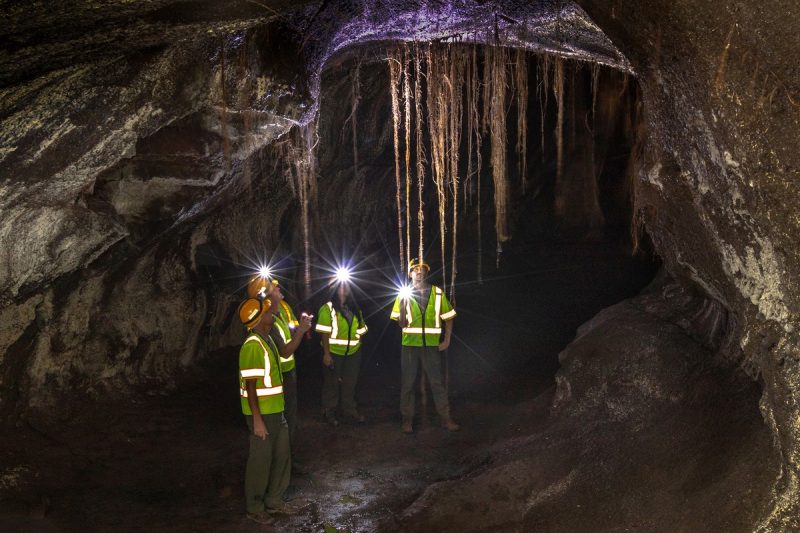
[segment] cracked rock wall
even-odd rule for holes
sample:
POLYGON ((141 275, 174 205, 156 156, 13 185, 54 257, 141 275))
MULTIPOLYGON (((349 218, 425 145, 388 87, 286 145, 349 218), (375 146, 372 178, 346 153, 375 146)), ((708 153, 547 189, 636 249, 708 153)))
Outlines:
POLYGON ((784 468, 776 486, 772 510, 758 526, 763 531, 796 530, 800 525, 800 408, 800 352, 798 334, 800 302, 800 251, 797 200, 800 196, 800 155, 797 150, 797 132, 800 125, 800 74, 794 56, 800 9, 795 1, 777 1, 765 3, 692 1, 600 2, 581 0, 580 4, 630 60, 639 77, 647 118, 649 142, 641 170, 637 200, 659 253, 670 272, 702 288, 731 312, 737 323, 737 343, 726 348, 726 356, 763 382, 762 414, 774 433, 784 468))

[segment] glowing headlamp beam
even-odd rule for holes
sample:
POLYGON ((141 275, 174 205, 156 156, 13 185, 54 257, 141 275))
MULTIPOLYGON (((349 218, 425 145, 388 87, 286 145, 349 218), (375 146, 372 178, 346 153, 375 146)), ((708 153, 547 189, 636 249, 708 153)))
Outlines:
POLYGON ((398 292, 398 296, 399 296, 401 300, 408 300, 412 295, 412 287, 409 285, 403 285, 399 287, 398 292))
POLYGON ((340 267, 336 270, 335 277, 336 281, 340 283, 347 283, 351 281, 351 273, 349 268, 345 267, 340 267))
POLYGON ((267 266, 260 266, 258 270, 259 275, 263 278, 268 279, 272 277, 272 273, 270 268, 267 266))

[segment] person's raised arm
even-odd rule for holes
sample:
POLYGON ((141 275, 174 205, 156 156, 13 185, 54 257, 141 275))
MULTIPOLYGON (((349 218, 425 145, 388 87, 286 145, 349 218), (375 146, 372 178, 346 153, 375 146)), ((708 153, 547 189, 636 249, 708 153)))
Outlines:
POLYGON ((313 316, 309 315, 303 314, 298 326, 295 330, 289 343, 283 344, 279 346, 280 354, 283 357, 293 354, 298 348, 306 332, 310 329, 313 316))

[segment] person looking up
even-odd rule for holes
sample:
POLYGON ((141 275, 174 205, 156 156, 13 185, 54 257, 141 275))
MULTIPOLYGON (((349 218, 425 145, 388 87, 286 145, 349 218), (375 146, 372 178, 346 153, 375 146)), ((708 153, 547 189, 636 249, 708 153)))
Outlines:
POLYGON ((401 396, 400 403, 402 419, 402 432, 409 434, 413 432, 413 422, 415 411, 415 386, 419 366, 421 365, 429 381, 436 409, 443 427, 450 431, 458 431, 461 427, 452 420, 447 393, 442 381, 442 362, 440 353, 448 349, 451 339, 453 323, 456 313, 441 288, 427 282, 427 277, 430 269, 429 265, 415 258, 409 264, 408 273, 412 281, 412 289, 410 295, 402 294, 395 299, 390 318, 397 321, 402 329, 401 364, 401 396))
POLYGON ((330 425, 337 426, 336 412, 341 395, 341 405, 344 416, 360 423, 365 422, 365 417, 359 413, 355 398, 355 391, 359 376, 361 361, 361 339, 368 330, 361 311, 351 294, 351 288, 348 281, 339 281, 336 287, 335 297, 319 308, 316 331, 321 334, 321 343, 323 350, 322 362, 324 367, 322 398, 323 417, 330 425))

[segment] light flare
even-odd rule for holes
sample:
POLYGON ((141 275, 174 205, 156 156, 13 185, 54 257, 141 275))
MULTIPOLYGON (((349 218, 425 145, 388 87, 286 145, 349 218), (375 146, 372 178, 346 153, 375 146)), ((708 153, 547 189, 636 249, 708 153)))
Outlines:
POLYGON ((411 286, 406 284, 407 285, 403 285, 398 288, 398 296, 399 296, 401 300, 407 300, 411 298, 412 294, 412 288, 411 286))
POLYGON ((269 266, 265 266, 263 265, 258 267, 258 274, 263 278, 267 279, 271 279, 272 277, 272 272, 269 266))
POLYGON ((340 267, 336 269, 335 277, 337 282, 342 283, 349 283, 352 277, 350 269, 347 267, 340 267))

